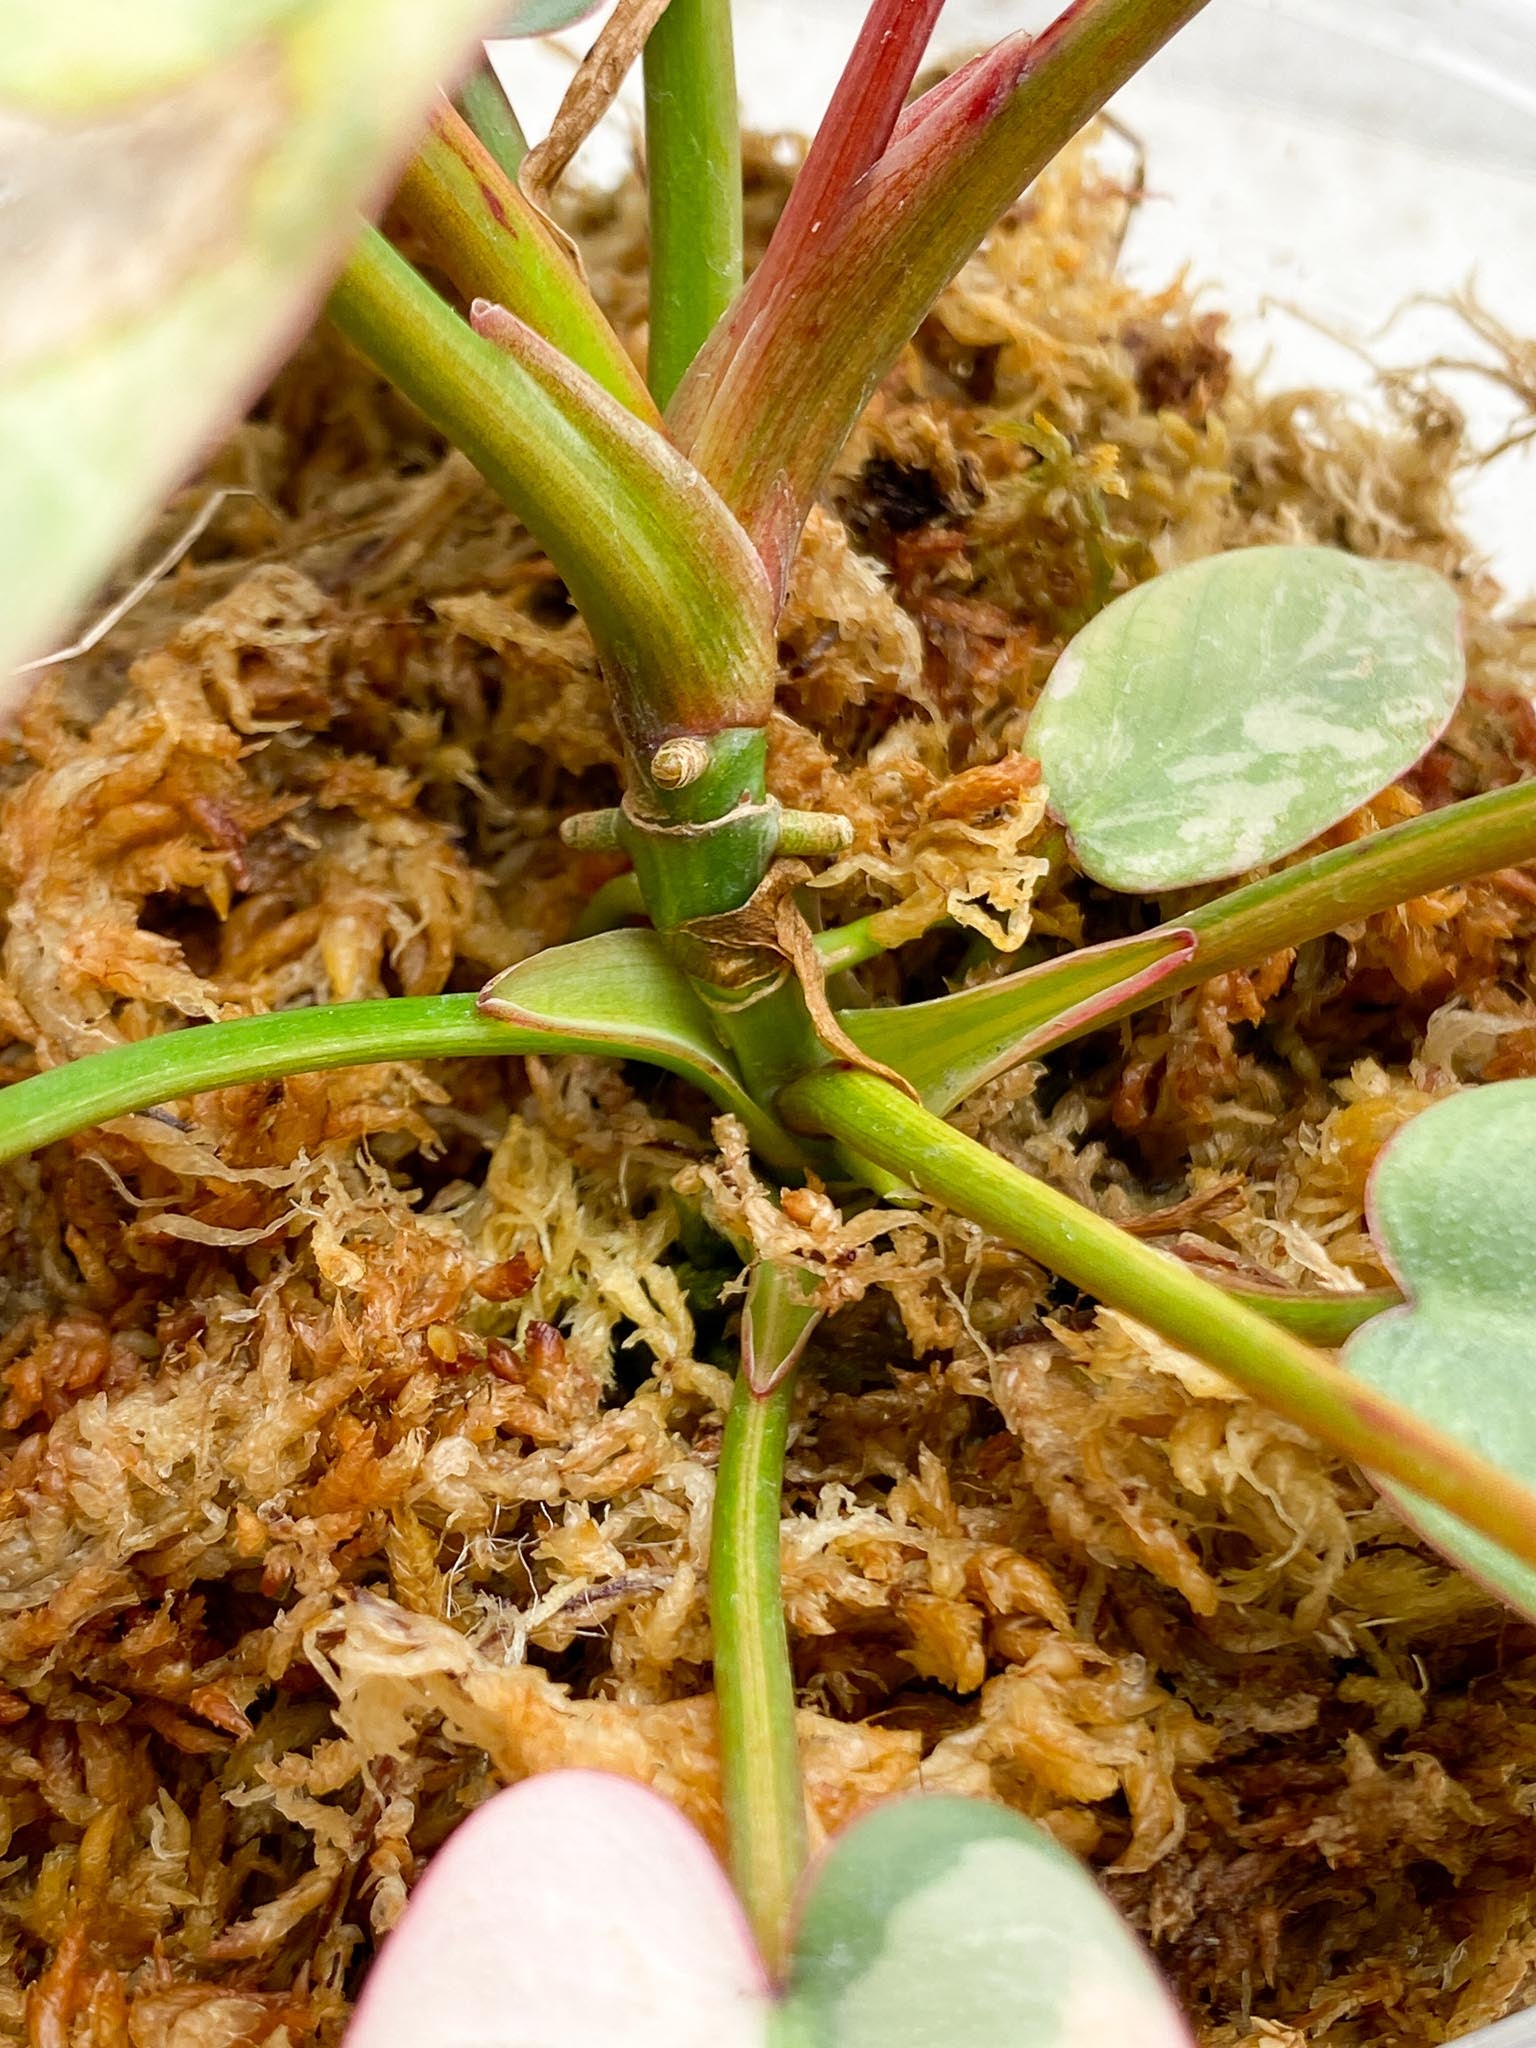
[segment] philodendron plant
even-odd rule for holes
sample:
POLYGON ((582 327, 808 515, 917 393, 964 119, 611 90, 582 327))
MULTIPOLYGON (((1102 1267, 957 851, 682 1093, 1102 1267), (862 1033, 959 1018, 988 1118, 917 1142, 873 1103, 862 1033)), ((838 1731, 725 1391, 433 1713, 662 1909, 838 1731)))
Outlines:
MULTIPOLYGON (((652 220, 649 377, 641 378, 543 208, 551 151, 531 158, 492 73, 463 74, 466 36, 541 33, 586 11, 569 0, 520 0, 489 22, 481 0, 25 0, 0 55, 11 266, 0 292, 0 655, 32 657, 141 514, 248 389, 328 279, 330 317, 502 493, 549 554, 597 644, 627 751, 622 804, 567 820, 566 843, 624 858, 631 873, 593 904, 586 937, 532 957, 468 994, 301 1009, 184 1029, 41 1073, 0 1094, 0 1157, 10 1158, 111 1117, 234 1083, 372 1061, 588 1050, 668 1068, 745 1126, 762 1171, 783 1189, 814 1179, 844 1203, 919 1196, 948 1207, 1183 1349, 1367 1469, 1440 1548, 1536 1615, 1536 1439, 1524 1390, 1536 1343, 1533 1084, 1494 1086, 1432 1108, 1389 1150, 1374 1183, 1374 1228, 1405 1295, 1240 1291, 1138 1241, 945 1121, 983 1083, 1153 1002, 1431 891, 1536 857, 1536 785, 1479 796, 1243 882, 1176 922, 907 1008, 839 1008, 836 977, 883 950, 881 919, 813 930, 805 885, 852 837, 845 818, 782 809, 765 777, 778 617, 802 525, 860 412, 944 285, 1026 184, 1205 0, 1076 0, 1041 36, 1009 35, 914 100, 909 94, 942 0, 876 0, 760 266, 744 284, 729 0, 621 0, 560 118, 553 154, 565 154, 642 45, 652 220), (453 304, 379 232, 356 219, 423 117, 394 205, 453 304)), ((680 1818, 621 1781, 564 1776, 499 1796, 448 1844, 381 1960, 354 2027, 358 2048, 410 2041, 1145 2042, 1182 2038, 1150 1971, 1084 1876, 1046 1838, 993 1808, 935 1800, 876 1814, 836 1843, 811 1878, 779 1573, 780 1480, 796 1367, 820 1303, 802 1268, 753 1263, 715 1506, 710 1600, 732 1892, 680 1818)), ((1111 890, 1178 892, 1272 867, 1392 784, 1436 741, 1464 687, 1455 593, 1430 570, 1298 546, 1253 548, 1181 567, 1116 597, 1066 647, 1037 703, 1028 739, 1080 869, 1111 890)))

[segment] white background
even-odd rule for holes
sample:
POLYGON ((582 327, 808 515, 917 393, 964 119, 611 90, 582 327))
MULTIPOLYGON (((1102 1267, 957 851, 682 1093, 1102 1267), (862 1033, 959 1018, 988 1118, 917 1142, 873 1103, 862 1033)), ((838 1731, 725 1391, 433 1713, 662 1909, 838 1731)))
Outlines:
MULTIPOLYGON (((1157 284, 1186 263, 1210 299, 1236 314, 1235 345, 1275 383, 1323 383, 1368 394, 1372 371, 1359 354, 1288 310, 1295 306, 1389 364, 1467 352, 1467 339, 1447 313, 1406 302, 1473 284, 1486 307, 1516 333, 1536 339, 1536 0, 1216 0, 1119 98, 1115 109, 1147 145, 1151 199, 1140 212, 1126 254, 1133 276, 1157 284)), ((860 0, 738 0, 738 63, 745 117, 758 126, 810 128, 817 119, 864 10, 860 0)), ((1521 450, 1467 479, 1467 521, 1519 599, 1536 593, 1536 450, 1521 450)), ((1039 27, 1055 9, 1037 0, 951 0, 932 48, 963 51, 1014 27, 1039 27)), ((530 130, 547 122, 571 61, 544 46, 503 45, 502 66, 530 130)), ((1513 407, 1493 386, 1462 377, 1448 381, 1485 445, 1501 437, 1513 407)), ((594 176, 615 175, 627 147, 622 127, 584 160, 594 176)))

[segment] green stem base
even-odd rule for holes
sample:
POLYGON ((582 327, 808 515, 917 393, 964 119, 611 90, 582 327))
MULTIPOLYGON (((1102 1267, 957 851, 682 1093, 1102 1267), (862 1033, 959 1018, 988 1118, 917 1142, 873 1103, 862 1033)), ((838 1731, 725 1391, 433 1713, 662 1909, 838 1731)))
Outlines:
POLYGON ((806 1822, 795 1723, 795 1699, 781 1591, 780 1538, 782 1477, 794 1379, 790 1373, 767 1395, 755 1394, 743 1373, 737 1380, 721 1451, 711 1543, 711 1607, 723 1785, 733 1876, 771 1973, 781 1975, 793 1901, 807 1854, 806 1822))

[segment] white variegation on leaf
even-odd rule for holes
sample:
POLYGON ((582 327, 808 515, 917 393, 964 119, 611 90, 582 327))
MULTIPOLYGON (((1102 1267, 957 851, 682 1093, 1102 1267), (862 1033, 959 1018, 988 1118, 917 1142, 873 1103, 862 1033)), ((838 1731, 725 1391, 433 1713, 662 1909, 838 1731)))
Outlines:
POLYGON ((1083 869, 1112 888, 1154 892, 1232 876, 1293 851, 1395 781, 1442 732, 1462 694, 1464 671, 1455 594, 1441 575, 1415 564, 1366 560, 1327 548, 1269 546, 1219 555, 1169 572, 1123 595, 1094 618, 1061 654, 1034 713, 1029 739, 1083 869))
POLYGON ((1132 2041, 1140 2048, 1189 2048, 1189 2037, 1142 1950, 1079 1864, 1042 1832, 985 1801, 913 1798, 878 1810, 838 1838, 810 1882, 786 1990, 775 1998, 728 1879, 705 1843, 671 1805, 621 1777, 581 1771, 549 1773, 496 1796, 463 1823, 434 1858, 366 1981, 345 2048, 591 2048, 600 2041, 630 2048, 1099 2048, 1132 2041))
MULTIPOLYGON (((1351 1370, 1528 1483, 1536 1483, 1536 1125, 1536 1079, 1488 1084, 1447 1098, 1419 1114, 1385 1148, 1373 1171, 1368 1199, 1372 1235, 1409 1301, 1368 1322, 1348 1343, 1343 1360, 1351 1370)), ((1536 1572, 1438 1507, 1393 1487, 1389 1496, 1438 1548, 1527 1615, 1536 1617, 1536 1572)))
POLYGON ((41 649, 98 580, 139 521, 236 410, 303 323, 349 243, 356 207, 376 199, 441 79, 466 62, 479 29, 538 34, 587 10, 554 0, 266 0, 11 0, 0 45, 0 678, 41 649))
POLYGON ((1132 2041, 1140 2048, 1188 2048, 1189 2036, 1141 1947, 1076 1860, 1042 1831, 984 1801, 918 1797, 879 1808, 837 1839, 813 1883, 796 1936, 789 1989, 774 2028, 774 2048, 1099 2048, 1132 2041))

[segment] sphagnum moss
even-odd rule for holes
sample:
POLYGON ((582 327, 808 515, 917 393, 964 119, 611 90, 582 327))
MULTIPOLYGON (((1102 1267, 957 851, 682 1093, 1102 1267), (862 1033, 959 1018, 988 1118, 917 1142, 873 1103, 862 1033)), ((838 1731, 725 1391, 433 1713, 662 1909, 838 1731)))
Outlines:
MULTIPOLYGON (((9 1251, 0 1774, 10 1833, 0 2025, 22 2029, 24 1996, 141 2039, 337 2038, 357 1958, 397 1914, 419 1861, 498 1779, 570 1762, 648 1775, 719 1839, 704 1583, 707 1503, 729 1389, 726 1225, 835 1282, 790 1443, 785 1585, 812 1815, 822 1827, 914 1782, 1005 1798, 1103 1867, 1213 2045, 1264 2019, 1280 2039, 1422 2044, 1494 2014, 1519 1990, 1535 1835, 1519 1791, 1536 1758, 1529 1633, 1416 1542, 1345 1466, 1119 1316, 1092 1316, 1025 1261, 950 1215, 876 1206, 845 1219, 812 1188, 770 1203, 739 1138, 679 1086, 579 1058, 366 1068, 204 1096, 194 1125, 140 1116, 5 1170, 9 1251)), ((607 866, 558 852, 558 817, 612 799, 617 750, 588 644, 549 568, 463 463, 324 335, 286 373, 210 472, 258 493, 223 508, 210 543, 92 654, 50 678, 7 762, 5 1012, 12 1075, 110 1042, 265 1006, 461 988, 567 932, 607 866)), ((1332 837, 1364 833, 1527 766, 1536 638, 1507 613, 1453 525, 1457 438, 1427 399, 1368 426, 1340 402, 1259 392, 1181 290, 1139 294, 1115 270, 1122 204, 1081 153, 1033 192, 949 291, 860 426, 793 574, 771 777, 783 802, 850 816, 856 840, 823 889, 828 924, 877 911, 915 931, 946 909, 958 924, 859 971, 866 990, 915 998, 1059 940, 1110 937, 1162 911, 1084 886, 1009 756, 1056 649, 1116 579, 1248 542, 1322 537, 1444 569, 1469 603, 1472 688, 1446 744, 1332 837)), ((1361 1217, 1365 1170, 1389 1132, 1456 1081, 1531 1071, 1529 885, 1505 874, 1198 988, 973 1099, 960 1121, 1104 1213, 1212 1261, 1293 1282, 1382 1281, 1361 1217)), ((635 188, 583 204, 593 274, 609 304, 637 320, 635 188)), ((784 184, 782 152, 749 144, 746 176, 758 241, 784 184)))

